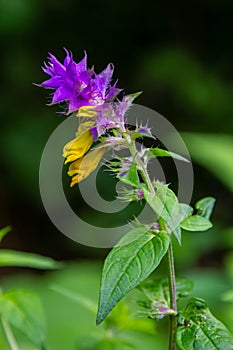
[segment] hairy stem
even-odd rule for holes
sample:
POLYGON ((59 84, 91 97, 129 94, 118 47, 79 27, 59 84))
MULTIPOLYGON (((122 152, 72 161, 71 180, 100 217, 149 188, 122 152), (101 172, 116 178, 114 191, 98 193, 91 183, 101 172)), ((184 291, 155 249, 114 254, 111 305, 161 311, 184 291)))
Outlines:
POLYGON ((4 332, 8 341, 11 350, 19 350, 19 348, 17 344, 11 329, 9 324, 5 319, 3 316, 1 319, 4 332))
MULTIPOLYGON (((168 259, 169 281, 170 303, 170 308, 176 312, 177 312, 177 306, 176 299, 177 301, 176 290, 176 283, 175 272, 174 259, 172 241, 171 239, 170 242, 168 252, 168 259)), ((130 143, 128 144, 130 152, 135 159, 139 167, 139 171, 145 184, 146 184, 150 192, 154 195, 156 194, 154 187, 150 179, 146 166, 142 160, 139 156, 136 148, 135 143, 130 143)), ((175 336, 177 325, 176 316, 171 314, 170 319, 170 323, 169 346, 169 350, 176 350, 176 345, 175 336)), ((161 218, 158 219, 161 229, 165 230, 165 231, 169 232, 165 221, 161 218)))
POLYGON ((146 167, 144 163, 138 154, 138 152, 137 150, 134 142, 128 144, 129 150, 133 157, 134 157, 139 168, 140 175, 141 175, 144 182, 147 186, 150 192, 154 194, 155 196, 155 190, 153 185, 151 181, 146 167))
MULTIPOLYGON (((175 274, 174 259, 172 241, 170 241, 170 243, 168 251, 168 259, 169 277, 169 281, 170 301, 170 308, 176 312, 177 312, 177 306, 176 299, 177 301, 176 292, 176 283, 175 274)), ((176 316, 171 314, 170 319, 170 329, 169 346, 169 350, 175 350, 176 348, 175 333, 176 333, 177 325, 176 316)))

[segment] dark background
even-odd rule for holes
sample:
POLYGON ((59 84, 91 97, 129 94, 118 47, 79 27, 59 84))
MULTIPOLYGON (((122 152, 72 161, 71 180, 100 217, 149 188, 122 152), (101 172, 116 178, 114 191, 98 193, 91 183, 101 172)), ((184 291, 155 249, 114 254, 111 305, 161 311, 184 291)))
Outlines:
MULTIPOLYGON (((233 76, 232 63, 233 50, 232 41, 232 27, 233 3, 228 0, 177 2, 123 1, 114 2, 104 1, 99 2, 40 0, 1 0, 0 25, 2 42, 1 49, 1 136, 0 190, 1 196, 0 219, 1 227, 12 224, 12 234, 5 239, 3 246, 46 254, 59 259, 97 258, 105 256, 105 251, 81 246, 65 237, 52 225, 43 207, 39 193, 38 178, 40 158, 45 144, 51 133, 62 121, 63 117, 57 113, 59 106, 47 107, 48 92, 33 85, 33 82, 39 83, 47 78, 40 68, 50 51, 62 61, 64 57, 64 46, 72 51, 76 62, 82 58, 84 49, 88 52, 89 67, 94 63, 96 71, 102 70, 108 62, 113 62, 115 66, 114 78, 119 78, 119 86, 124 88, 127 93, 143 90, 143 94, 136 102, 154 109, 163 115, 181 132, 192 133, 202 133, 203 137, 210 134, 230 134, 232 130, 232 80, 233 76)), ((198 156, 194 159, 195 180, 194 201, 208 194, 217 198, 214 222, 221 228, 227 228, 232 224, 231 201, 231 186, 199 163, 198 156)), ((208 249, 197 264, 208 264, 219 265, 226 248, 213 247, 208 249)), ((80 197, 77 190, 77 204, 80 197)), ((201 149, 195 153, 203 153, 201 149)), ((229 158, 229 165, 233 161, 229 158)), ((217 168, 222 166, 216 163, 217 168)))

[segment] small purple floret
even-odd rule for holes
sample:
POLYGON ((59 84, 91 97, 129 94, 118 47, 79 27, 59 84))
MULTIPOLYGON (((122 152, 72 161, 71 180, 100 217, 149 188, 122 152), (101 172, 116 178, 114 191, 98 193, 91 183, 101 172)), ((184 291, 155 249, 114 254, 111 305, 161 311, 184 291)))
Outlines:
POLYGON ((138 200, 140 200, 144 199, 144 194, 143 190, 139 189, 138 188, 137 193, 138 200))
POLYGON ((154 222, 156 223, 153 223, 153 225, 150 225, 149 228, 152 232, 153 231, 157 232, 159 230, 160 226, 158 222, 154 222))

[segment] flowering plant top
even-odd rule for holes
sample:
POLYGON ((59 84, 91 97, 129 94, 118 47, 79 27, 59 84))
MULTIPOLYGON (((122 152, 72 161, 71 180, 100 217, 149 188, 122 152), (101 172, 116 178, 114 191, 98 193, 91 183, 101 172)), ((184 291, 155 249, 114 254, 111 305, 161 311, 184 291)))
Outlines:
POLYGON ((192 286, 187 280, 176 281, 173 251, 173 236, 181 245, 182 235, 182 230, 191 231, 205 231, 212 227, 210 218, 215 202, 214 198, 210 197, 199 200, 193 209, 188 203, 180 203, 176 195, 169 186, 156 178, 152 179, 149 172, 148 165, 153 158, 162 157, 171 157, 176 160, 188 162, 187 159, 173 152, 154 146, 154 138, 148 125, 136 124, 133 128, 129 128, 126 122, 126 115, 134 100, 140 93, 125 95, 119 100, 120 89, 116 87, 117 83, 111 84, 114 68, 111 62, 101 73, 96 73, 93 68, 87 68, 87 53, 79 63, 74 62, 71 52, 65 50, 66 56, 63 64, 58 61, 56 57, 50 54, 48 62, 41 69, 51 77, 38 86, 55 90, 52 95, 52 104, 65 103, 66 109, 65 114, 74 113, 80 122, 74 138, 64 146, 63 153, 65 164, 69 164, 68 175, 72 177, 71 187, 83 180, 95 170, 107 150, 113 150, 113 158, 106 164, 109 170, 123 185, 118 197, 121 201, 145 203, 149 206, 154 215, 154 221, 144 224, 135 219, 130 230, 111 251, 105 261, 102 274, 97 320, 97 325, 102 322, 121 299, 134 288, 139 287, 143 295, 138 304, 142 305, 141 314, 146 317, 158 320, 168 316, 170 320, 170 331, 169 350, 174 350, 176 346, 180 349, 203 349, 207 346, 212 349, 214 343, 219 350, 233 349, 233 339, 226 328, 211 314, 205 302, 198 298, 192 298, 183 311, 178 312, 177 301, 180 297, 189 295, 192 286), (144 282, 151 273, 158 267, 165 256, 167 256, 168 272, 168 280, 160 280, 144 282), (152 142, 152 146, 148 148, 143 143, 137 148, 136 140, 143 137, 150 138, 152 142), (116 150, 127 149, 129 155, 122 157, 116 156, 116 150))
POLYGON ((65 49, 66 55, 63 64, 59 62, 55 56, 50 53, 48 63, 45 62, 42 69, 46 74, 50 75, 51 78, 37 85, 44 88, 56 90, 52 95, 51 104, 65 103, 66 107, 66 114, 75 113, 80 122, 75 138, 66 144, 63 150, 63 155, 66 159, 64 164, 71 163, 67 174, 72 177, 71 186, 85 179, 91 173, 95 170, 106 151, 111 148, 118 149, 126 146, 122 134, 126 132, 125 125, 125 114, 132 104, 133 101, 140 93, 133 94, 125 96, 120 101, 117 96, 122 90, 117 87, 117 81, 111 86, 111 81, 114 69, 113 64, 109 63, 105 69, 100 73, 96 73, 93 68, 89 69, 87 66, 87 56, 86 51, 83 59, 77 63, 74 61, 71 53, 65 49), (87 154, 94 142, 99 141, 101 136, 108 131, 115 129, 115 137, 109 137, 102 142, 102 147, 92 150, 87 154))

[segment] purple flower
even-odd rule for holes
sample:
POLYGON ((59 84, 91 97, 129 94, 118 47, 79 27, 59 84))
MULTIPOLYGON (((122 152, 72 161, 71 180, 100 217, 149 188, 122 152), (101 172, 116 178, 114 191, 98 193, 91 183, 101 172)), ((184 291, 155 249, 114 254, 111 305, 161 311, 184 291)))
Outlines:
POLYGON ((116 87, 116 82, 112 87, 110 84, 114 69, 113 65, 109 64, 101 73, 97 74, 91 69, 87 69, 87 55, 85 51, 84 58, 78 63, 74 61, 71 53, 65 49, 66 55, 63 64, 59 62, 55 56, 50 53, 48 63, 44 63, 43 71, 51 77, 38 86, 50 89, 54 89, 55 91, 52 96, 51 104, 56 104, 62 102, 67 102, 67 114, 77 111, 80 107, 92 105, 93 106, 100 105, 113 98, 122 90, 117 88, 116 87))

